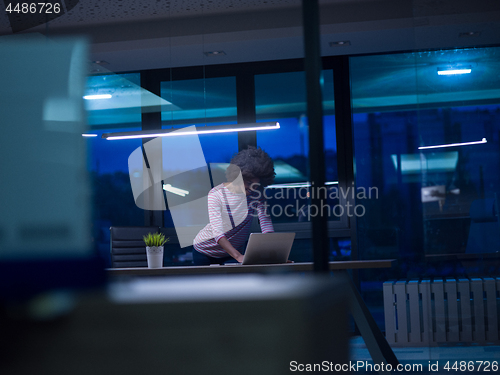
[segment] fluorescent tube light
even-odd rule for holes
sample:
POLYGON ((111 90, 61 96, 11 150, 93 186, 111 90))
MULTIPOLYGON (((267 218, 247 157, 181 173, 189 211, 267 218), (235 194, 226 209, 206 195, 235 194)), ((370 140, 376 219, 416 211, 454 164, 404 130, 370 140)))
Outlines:
POLYGON ((96 137, 99 135, 95 134, 82 134, 83 137, 96 137))
POLYGON ((457 143, 440 145, 428 146, 423 146, 417 148, 420 150, 427 149, 431 149, 449 147, 464 146, 469 145, 482 144, 487 143, 487 142, 486 138, 482 138, 482 140, 480 141, 467 142, 461 143, 457 143))
POLYGON ((438 75, 454 75, 467 74, 471 73, 471 67, 469 66, 464 66, 466 67, 446 68, 437 68, 438 71, 438 75))
POLYGON ((106 133, 102 134, 102 139, 113 140, 145 138, 152 138, 168 136, 177 136, 198 134, 204 134, 227 133, 231 132, 252 131, 279 129, 280 127, 279 122, 267 122, 263 123, 240 124, 230 125, 224 125, 204 126, 196 127, 196 132, 193 132, 191 126, 187 127, 187 131, 182 131, 182 128, 177 128, 157 130, 130 132, 106 133))
POLYGON ((107 99, 108 99, 112 98, 112 95, 108 94, 101 94, 97 95, 87 95, 83 96, 84 99, 89 100, 107 99))
POLYGON ((163 187, 164 190, 183 197, 189 194, 189 191, 178 188, 172 187, 171 184, 164 184, 163 187))

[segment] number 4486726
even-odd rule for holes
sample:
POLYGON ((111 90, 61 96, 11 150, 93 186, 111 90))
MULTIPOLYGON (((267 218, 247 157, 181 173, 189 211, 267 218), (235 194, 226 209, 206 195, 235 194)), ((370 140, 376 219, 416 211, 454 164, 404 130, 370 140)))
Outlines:
POLYGON ((6 7, 6 12, 9 13, 27 14, 28 13, 33 14, 38 13, 42 14, 61 13, 61 3, 21 3, 17 3, 8 3, 6 7))
POLYGON ((487 371, 497 372, 499 368, 498 362, 496 361, 447 361, 444 367, 445 370, 450 371, 450 370, 463 372, 466 371, 468 372, 473 371, 478 371, 489 372, 487 371))

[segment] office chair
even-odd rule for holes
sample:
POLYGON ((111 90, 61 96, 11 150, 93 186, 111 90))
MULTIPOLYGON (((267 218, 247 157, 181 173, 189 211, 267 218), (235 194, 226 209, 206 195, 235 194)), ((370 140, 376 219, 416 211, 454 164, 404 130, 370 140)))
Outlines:
POLYGON ((147 260, 145 244, 144 245, 143 236, 149 233, 155 233, 159 231, 159 227, 150 226, 148 227, 110 227, 110 240, 111 266, 114 268, 141 267, 147 267, 147 260))

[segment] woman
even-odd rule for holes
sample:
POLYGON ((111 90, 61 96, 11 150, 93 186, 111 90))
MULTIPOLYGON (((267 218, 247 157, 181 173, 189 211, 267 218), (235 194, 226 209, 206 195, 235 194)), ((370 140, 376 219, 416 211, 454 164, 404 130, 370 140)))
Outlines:
POLYGON ((267 214, 265 203, 261 189, 273 182, 275 176, 274 163, 267 153, 259 148, 250 147, 235 155, 231 160, 230 164, 226 171, 227 182, 214 187, 208 194, 208 210, 210 222, 198 234, 194 240, 193 263, 197 265, 222 264, 233 259, 241 263, 243 259, 243 255, 240 251, 248 239, 252 220, 257 215, 259 219, 262 233, 275 232, 270 218, 267 214))

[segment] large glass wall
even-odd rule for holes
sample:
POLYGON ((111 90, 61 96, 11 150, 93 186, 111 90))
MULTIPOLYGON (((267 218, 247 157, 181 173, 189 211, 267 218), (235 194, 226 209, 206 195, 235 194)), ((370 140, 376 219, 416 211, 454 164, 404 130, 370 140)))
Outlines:
POLYGON ((357 186, 378 188, 378 199, 365 200, 366 214, 357 221, 358 242, 360 259, 390 258, 398 259, 398 264, 394 269, 380 272, 368 271, 361 272, 361 283, 363 294, 374 310, 381 313, 382 282, 391 279, 427 279, 498 275, 500 262, 498 258, 500 231, 498 220, 498 208, 500 153, 500 79, 498 75, 500 64, 500 48, 480 48, 355 57, 351 58, 352 101, 357 186))
MULTIPOLYGON (((310 220, 315 215, 326 215, 331 222, 339 222, 344 213, 339 204, 337 157, 337 145, 334 110, 333 79, 333 70, 323 70, 322 75, 324 142, 327 188, 325 192, 327 210, 323 208, 321 212, 314 210, 310 205, 309 160, 309 147, 305 73, 300 71, 263 74, 255 75, 255 109, 257 122, 276 121, 280 123, 280 129, 272 132, 258 132, 257 137, 257 144, 267 152, 274 159, 276 172, 275 183, 265 189, 270 215, 278 230, 297 231, 299 235, 294 243, 290 257, 295 261, 311 261, 310 220)), ((349 259, 351 252, 351 239, 330 237, 329 260, 349 259)))
MULTIPOLYGON (((346 135, 339 132, 340 147, 338 159, 332 70, 323 70, 324 145, 327 181, 330 192, 348 176, 339 176, 337 164, 348 168, 348 162, 353 157, 356 189, 367 193, 363 197, 356 196, 356 203, 364 208, 362 215, 356 215, 354 251, 351 255, 350 222, 344 216, 329 215, 330 260, 397 259, 393 268, 361 270, 353 273, 360 284, 361 294, 380 328, 385 329, 383 283, 392 280, 435 280, 481 277, 499 277, 500 224, 498 219, 500 186, 500 48, 491 47, 350 57, 351 98, 354 142, 352 149, 344 143, 346 135)), ((175 70, 157 80, 161 91, 161 112, 158 116, 158 128, 236 124, 241 111, 249 113, 244 91, 240 82, 252 83, 247 92, 254 93, 256 121, 279 121, 280 130, 257 132, 257 145, 269 153, 276 163, 277 180, 266 192, 275 230, 297 233, 290 257, 295 262, 312 261, 311 232, 309 213, 308 126, 306 113, 305 80, 300 64, 289 64, 281 72, 274 63, 268 71, 266 62, 257 65, 231 66, 226 76, 204 78, 196 69, 176 78, 175 70)), ((98 137, 87 139, 93 155, 88 164, 95 177, 95 205, 103 234, 110 225, 144 225, 144 212, 135 206, 128 176, 126 160, 131 152, 141 145, 141 141, 105 141, 98 137)), ((138 114, 149 111, 142 101, 122 110, 90 108, 89 117, 93 132, 99 135, 105 131, 140 130, 143 125, 138 114)), ((237 133, 199 135, 204 160, 210 165, 210 173, 222 175, 231 158, 244 143, 237 133)), ((188 265, 191 260, 191 248, 182 248, 174 241, 168 245, 166 265, 188 265)), ((198 171, 193 171, 193 178, 183 177, 175 187, 187 190, 195 188, 198 171)), ((171 211, 162 213, 169 236, 176 238, 171 211)), ((104 253, 108 251, 109 243, 100 239, 104 253)), ((335 197, 328 202, 332 208, 340 203, 335 197)), ((138 83, 138 75, 127 75, 130 81, 138 83)), ((167 165, 177 160, 162 158, 162 164, 167 165)), ((197 217, 196 212, 185 211, 186 217, 197 217)), ((432 320, 430 309, 425 317, 432 320)), ((97 79, 95 86, 104 84, 97 79)))
MULTIPOLYGON (((371 193, 361 201, 366 211, 357 220, 358 253, 361 259, 396 258, 400 263, 390 271, 361 271, 364 288, 380 291, 381 282, 391 277, 428 277, 453 275, 491 274, 499 269, 495 262, 480 260, 491 257, 493 236, 480 236, 482 242, 472 238, 477 223, 497 219, 486 215, 497 205, 499 156, 499 79, 494 73, 499 66, 498 47, 351 57, 350 61, 354 139, 356 187, 371 193), (480 254, 474 264, 457 258, 454 254, 480 254), (462 69, 461 74, 449 74, 452 69, 462 69)), ((299 68, 277 73, 275 64, 268 74, 262 62, 254 75, 255 113, 257 121, 278 121, 282 125, 280 130, 257 133, 257 145, 267 151, 276 162, 277 179, 268 192, 273 222, 301 231, 296 225, 304 225, 302 236, 307 239, 308 224, 307 209, 300 209, 308 204, 308 138, 304 74, 299 68)), ((236 123, 238 113, 236 84, 239 67, 233 66, 227 76, 205 77, 205 71, 198 68, 178 76, 175 69, 162 76, 171 76, 159 84, 161 91, 161 127, 204 126, 236 123)), ((117 93, 128 90, 127 105, 88 109, 93 132, 140 129, 142 125, 138 116, 149 109, 144 90, 138 87, 139 73, 123 75, 128 84, 115 75, 91 77, 88 93, 117 93), (142 92, 139 102, 133 90, 142 92)), ((125 161, 130 152, 140 145, 140 141, 122 141, 114 143, 96 138, 88 140, 95 155, 90 161, 90 169, 98 176, 128 172, 125 161)), ((323 77, 325 152, 328 184, 333 191, 338 181, 332 70, 324 70, 323 77)), ((199 139, 206 162, 223 171, 233 154, 238 151, 238 133, 201 135, 199 139)), ((129 213, 112 220, 112 225, 142 224, 143 214, 134 205, 129 213)), ((334 243, 331 254, 350 254, 349 243, 334 243)), ((339 216, 330 214, 330 229, 337 228, 339 216)), ((164 215, 165 226, 174 226, 168 210, 164 215)), ((158 97, 152 96, 151 111, 158 107, 158 97)), ((245 75, 252 74, 252 64, 244 66, 245 75)), ((99 196, 105 197, 105 193, 119 187, 103 188, 99 196)), ((339 202, 334 199, 329 202, 332 207, 339 202)), ((309 260, 308 255, 299 259, 309 260)))

